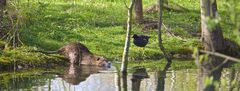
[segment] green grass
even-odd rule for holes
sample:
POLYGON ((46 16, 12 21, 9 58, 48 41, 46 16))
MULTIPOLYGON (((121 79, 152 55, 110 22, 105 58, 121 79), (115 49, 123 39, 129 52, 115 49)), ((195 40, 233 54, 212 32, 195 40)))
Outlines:
MULTIPOLYGON (((63 0, 50 0, 46 1, 26 0, 22 0, 20 1, 14 1, 12 2, 14 5, 9 7, 11 9, 15 5, 19 8, 19 16, 23 17, 20 21, 22 26, 20 27, 21 38, 25 46, 36 47, 40 49, 49 50, 56 50, 65 44, 77 41, 82 43, 85 45, 94 53, 105 57, 111 61, 119 61, 122 55, 125 39, 125 32, 127 31, 122 28, 126 24, 127 16, 127 11, 122 0, 77 0, 73 1, 63 0)), ((174 51, 180 53, 186 50, 190 50, 194 47, 200 47, 200 43, 199 38, 191 35, 190 33, 195 33, 200 32, 200 10, 199 1, 191 0, 174 0, 169 3, 178 4, 190 10, 191 11, 185 12, 164 11, 163 17, 165 25, 169 25, 171 27, 171 31, 175 33, 178 37, 170 37, 165 34, 165 30, 163 28, 163 43, 166 48, 167 52, 174 51)), ((129 55, 129 59, 134 60, 140 58, 146 58, 150 59, 157 58, 161 58, 162 54, 158 46, 157 36, 157 32, 154 30, 152 30, 147 33, 141 33, 141 26, 134 25, 132 33, 141 34, 145 34, 151 36, 150 43, 146 46, 144 54, 142 50, 131 43, 130 48, 129 55)), ((146 8, 156 3, 154 0, 143 0, 144 9, 146 8)), ((158 13, 151 14, 143 14, 147 18, 157 20, 158 16, 158 13)), ((228 19, 224 17, 223 24, 227 24, 222 28, 227 30, 223 33, 229 33, 227 28, 231 26, 224 20, 228 19)), ((224 8, 220 8, 220 15, 226 10, 224 8)))
MULTIPOLYGON (((22 30, 22 35, 29 35, 21 37, 26 45, 33 46, 43 49, 48 50, 55 50, 65 44, 69 42, 78 41, 86 45, 92 52, 105 57, 111 60, 121 58, 123 50, 125 38, 125 31, 123 27, 126 22, 127 16, 127 11, 124 5, 121 1, 109 1, 105 0, 99 1, 81 1, 71 2, 65 2, 61 1, 55 2, 43 2, 38 7, 30 5, 29 7, 34 7, 30 9, 26 8, 26 12, 34 11, 38 11, 38 13, 32 13, 30 20, 33 22, 22 30)), ((179 14, 175 12, 168 12, 163 16, 167 20, 172 16, 172 18, 170 21, 166 21, 167 24, 171 24, 173 31, 179 32, 180 35, 185 35, 188 34, 188 37, 182 36, 179 38, 174 37, 170 38, 165 35, 163 36, 164 40, 164 45, 168 48, 165 48, 169 51, 177 51, 181 49, 187 49, 191 46, 196 46, 197 39, 186 39, 191 37, 188 33, 188 31, 197 31, 195 25, 200 25, 191 19, 184 19, 189 16, 187 14, 180 18, 175 18, 185 14, 183 13, 179 14), (174 22, 178 19, 177 21, 183 21, 181 22, 174 22), (187 24, 186 22, 191 22, 195 22, 187 24)), ((151 30, 147 35, 151 36, 150 43, 145 49, 145 54, 143 55, 141 51, 139 53, 139 48, 135 46, 131 43, 130 52, 130 58, 138 58, 140 55, 153 57, 157 55, 160 56, 161 52, 158 47, 157 36, 157 32, 151 30)), ((140 32, 141 28, 135 25, 132 33, 142 34, 144 33, 140 32)), ((144 5, 151 5, 154 1, 144 1, 144 5)), ((146 15, 146 17, 151 16, 155 19, 158 19, 154 15, 146 15)), ((199 17, 197 16, 193 16, 194 18, 199 17)), ((27 4, 26 2, 22 5, 27 4)), ((191 15, 191 13, 188 14, 191 15)))

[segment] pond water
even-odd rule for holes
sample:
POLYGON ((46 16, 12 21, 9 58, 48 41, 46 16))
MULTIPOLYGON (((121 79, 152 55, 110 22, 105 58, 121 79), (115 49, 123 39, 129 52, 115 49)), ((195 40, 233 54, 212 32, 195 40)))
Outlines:
MULTIPOLYGON (((15 91, 13 90, 22 91, 79 91, 196 91, 197 87, 198 70, 196 69, 170 70, 165 70, 152 72, 148 72, 148 78, 144 78, 134 79, 133 74, 129 73, 125 78, 120 77, 116 71, 115 67, 109 68, 101 68, 93 66, 88 66, 76 67, 71 65, 71 66, 65 68, 61 71, 48 70, 42 71, 36 71, 25 72, 12 74, 0 73, 0 91, 15 91), (122 85, 124 83, 127 85, 122 85)), ((222 73, 221 86, 218 87, 219 91, 227 91, 231 88, 230 83, 230 79, 235 79, 239 82, 239 71, 233 71, 229 69, 225 69, 222 73)), ((239 84, 236 84, 233 91, 239 91, 239 84)))

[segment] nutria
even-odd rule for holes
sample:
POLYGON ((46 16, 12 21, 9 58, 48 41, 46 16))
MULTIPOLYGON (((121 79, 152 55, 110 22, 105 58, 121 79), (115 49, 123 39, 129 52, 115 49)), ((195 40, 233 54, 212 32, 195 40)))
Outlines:
POLYGON ((89 51, 89 49, 84 45, 78 42, 73 42, 75 43, 70 43, 65 45, 56 51, 47 51, 49 52, 40 51, 40 52, 48 54, 54 54, 58 53, 63 55, 69 60, 71 64, 77 64, 90 65, 103 66, 107 66, 107 63, 105 58, 97 56, 89 51))

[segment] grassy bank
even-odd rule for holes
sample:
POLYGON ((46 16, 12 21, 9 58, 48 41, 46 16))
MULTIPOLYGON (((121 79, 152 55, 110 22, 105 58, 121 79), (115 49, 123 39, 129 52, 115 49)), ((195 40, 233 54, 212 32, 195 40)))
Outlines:
POLYGON ((45 68, 49 67, 53 67, 57 65, 66 65, 68 62, 60 55, 47 55, 40 53, 33 52, 29 52, 29 50, 34 50, 30 47, 26 47, 22 46, 22 47, 17 48, 13 50, 14 49, 6 49, 0 52, 1 56, 0 57, 0 70, 4 70, 8 69, 12 70, 17 69, 23 69, 37 67, 45 67, 45 68))
MULTIPOLYGON (((32 23, 21 31, 23 35, 29 35, 21 37, 26 45, 34 46, 42 49, 49 50, 55 50, 67 43, 74 41, 78 41, 86 45, 92 52, 106 57, 112 60, 114 59, 121 58, 123 48, 124 44, 125 34, 125 30, 123 27, 126 21, 127 15, 126 9, 121 1, 111 1, 104 0, 100 1, 85 1, 67 2, 61 1, 53 3, 49 1, 50 2, 42 2, 42 6, 36 7, 37 8, 26 9, 26 11, 37 11, 41 14, 31 13, 37 15, 31 15, 32 23)), ((185 19, 189 16, 182 13, 172 12, 167 12, 164 16, 164 20, 166 17, 166 24, 170 24, 172 29, 173 30, 179 33, 179 35, 187 35, 189 36, 171 37, 165 35, 163 36, 165 45, 169 51, 177 51, 188 48, 191 46, 196 46, 198 42, 197 38, 193 38, 188 32, 193 31, 198 32, 199 28, 194 26, 199 26, 199 16, 194 13, 187 13, 197 19, 196 21, 191 19, 185 19), (182 17, 175 19, 182 15, 184 16, 182 17)), ((130 57, 135 58, 141 56, 153 57, 161 54, 161 53, 157 45, 157 32, 154 30, 149 31, 147 34, 141 32, 141 26, 135 25, 132 33, 141 34, 145 34, 151 36, 150 43, 145 49, 144 55, 142 51, 131 43, 130 52, 130 57)), ((156 14, 149 14, 145 16, 157 20, 156 14)), ((149 5, 147 7, 155 2, 144 1, 145 5, 149 5)))
MULTIPOLYGON (((19 20, 21 23, 20 33, 21 39, 26 47, 48 50, 56 50, 65 44, 76 41, 83 43, 85 45, 94 53, 105 57, 111 61, 120 61, 123 50, 125 38, 125 29, 122 27, 125 25, 127 18, 127 11, 122 0, 77 0, 73 1, 63 0, 50 0, 46 1, 28 0, 16 0, 10 3, 14 6, 9 6, 9 9, 12 13, 17 11, 10 9, 14 7, 19 9, 17 15, 22 17, 19 20)), ((166 34, 164 30, 163 39, 163 43, 166 48, 168 52, 173 51, 180 53, 189 52, 190 49, 194 47, 200 47, 199 37, 194 36, 190 33, 199 33, 200 31, 200 10, 199 1, 191 0, 175 0, 168 2, 171 4, 178 4, 190 10, 185 12, 164 11, 163 17, 164 21, 164 24, 170 26, 172 32, 178 37, 171 37, 166 34)), ((132 34, 145 34, 151 36, 150 43, 145 47, 144 51, 131 43, 130 51, 129 56, 131 60, 142 58, 150 59, 161 58, 162 54, 158 46, 157 36, 157 32, 154 30, 149 30, 146 34, 140 31, 142 27, 138 25, 134 25, 133 29, 132 34)), ((22 47, 22 49, 17 52, 7 50, 1 51, 0 64, 4 64, 10 60, 17 59, 27 63, 32 60, 34 64, 35 63, 41 62, 46 63, 49 62, 43 60, 54 60, 50 56, 42 54, 36 53, 31 53, 29 54, 21 51, 29 48, 22 47)), ((223 17, 223 27, 226 33, 229 33, 224 35, 231 39, 228 27, 231 25, 226 21, 228 16, 223 17)), ((144 9, 154 4, 156 2, 152 0, 143 0, 144 9)), ((157 20, 158 13, 151 14, 145 14, 144 16, 149 19, 157 20)), ((220 9, 220 14, 222 14, 227 10, 220 9)), ((13 62, 11 60, 10 64, 13 62)))

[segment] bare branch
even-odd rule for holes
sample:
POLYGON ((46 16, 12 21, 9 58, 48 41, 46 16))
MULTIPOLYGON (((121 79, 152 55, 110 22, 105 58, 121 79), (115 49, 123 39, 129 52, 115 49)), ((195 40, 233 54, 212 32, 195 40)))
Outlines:
POLYGON ((224 58, 230 60, 237 62, 240 62, 240 59, 239 59, 226 55, 216 52, 212 52, 203 50, 200 50, 201 53, 204 53, 216 56, 224 58))
POLYGON ((169 25, 168 27, 162 22, 163 27, 164 27, 166 32, 170 34, 170 36, 175 37, 176 37, 174 33, 171 32, 171 29, 169 25))
POLYGON ((130 6, 128 10, 128 14, 127 27, 126 36, 124 49, 122 58, 122 62, 121 71, 123 74, 127 74, 127 70, 128 60, 128 56, 130 44, 130 38, 132 27, 132 15, 133 5, 135 0, 131 0, 130 6))
POLYGON ((159 16, 158 27, 157 31, 158 29, 158 43, 159 41, 158 46, 159 46, 161 51, 162 51, 164 56, 168 62, 171 62, 171 58, 169 56, 166 52, 162 42, 162 37, 161 39, 162 34, 161 30, 162 26, 163 18, 162 20, 163 10, 163 0, 159 0, 159 16))
POLYGON ((224 66, 224 64, 228 62, 228 58, 226 58, 223 62, 213 69, 210 71, 213 72, 223 66, 224 66))
POLYGON ((123 0, 124 4, 127 9, 131 9, 127 6, 126 1, 126 0, 123 0))

